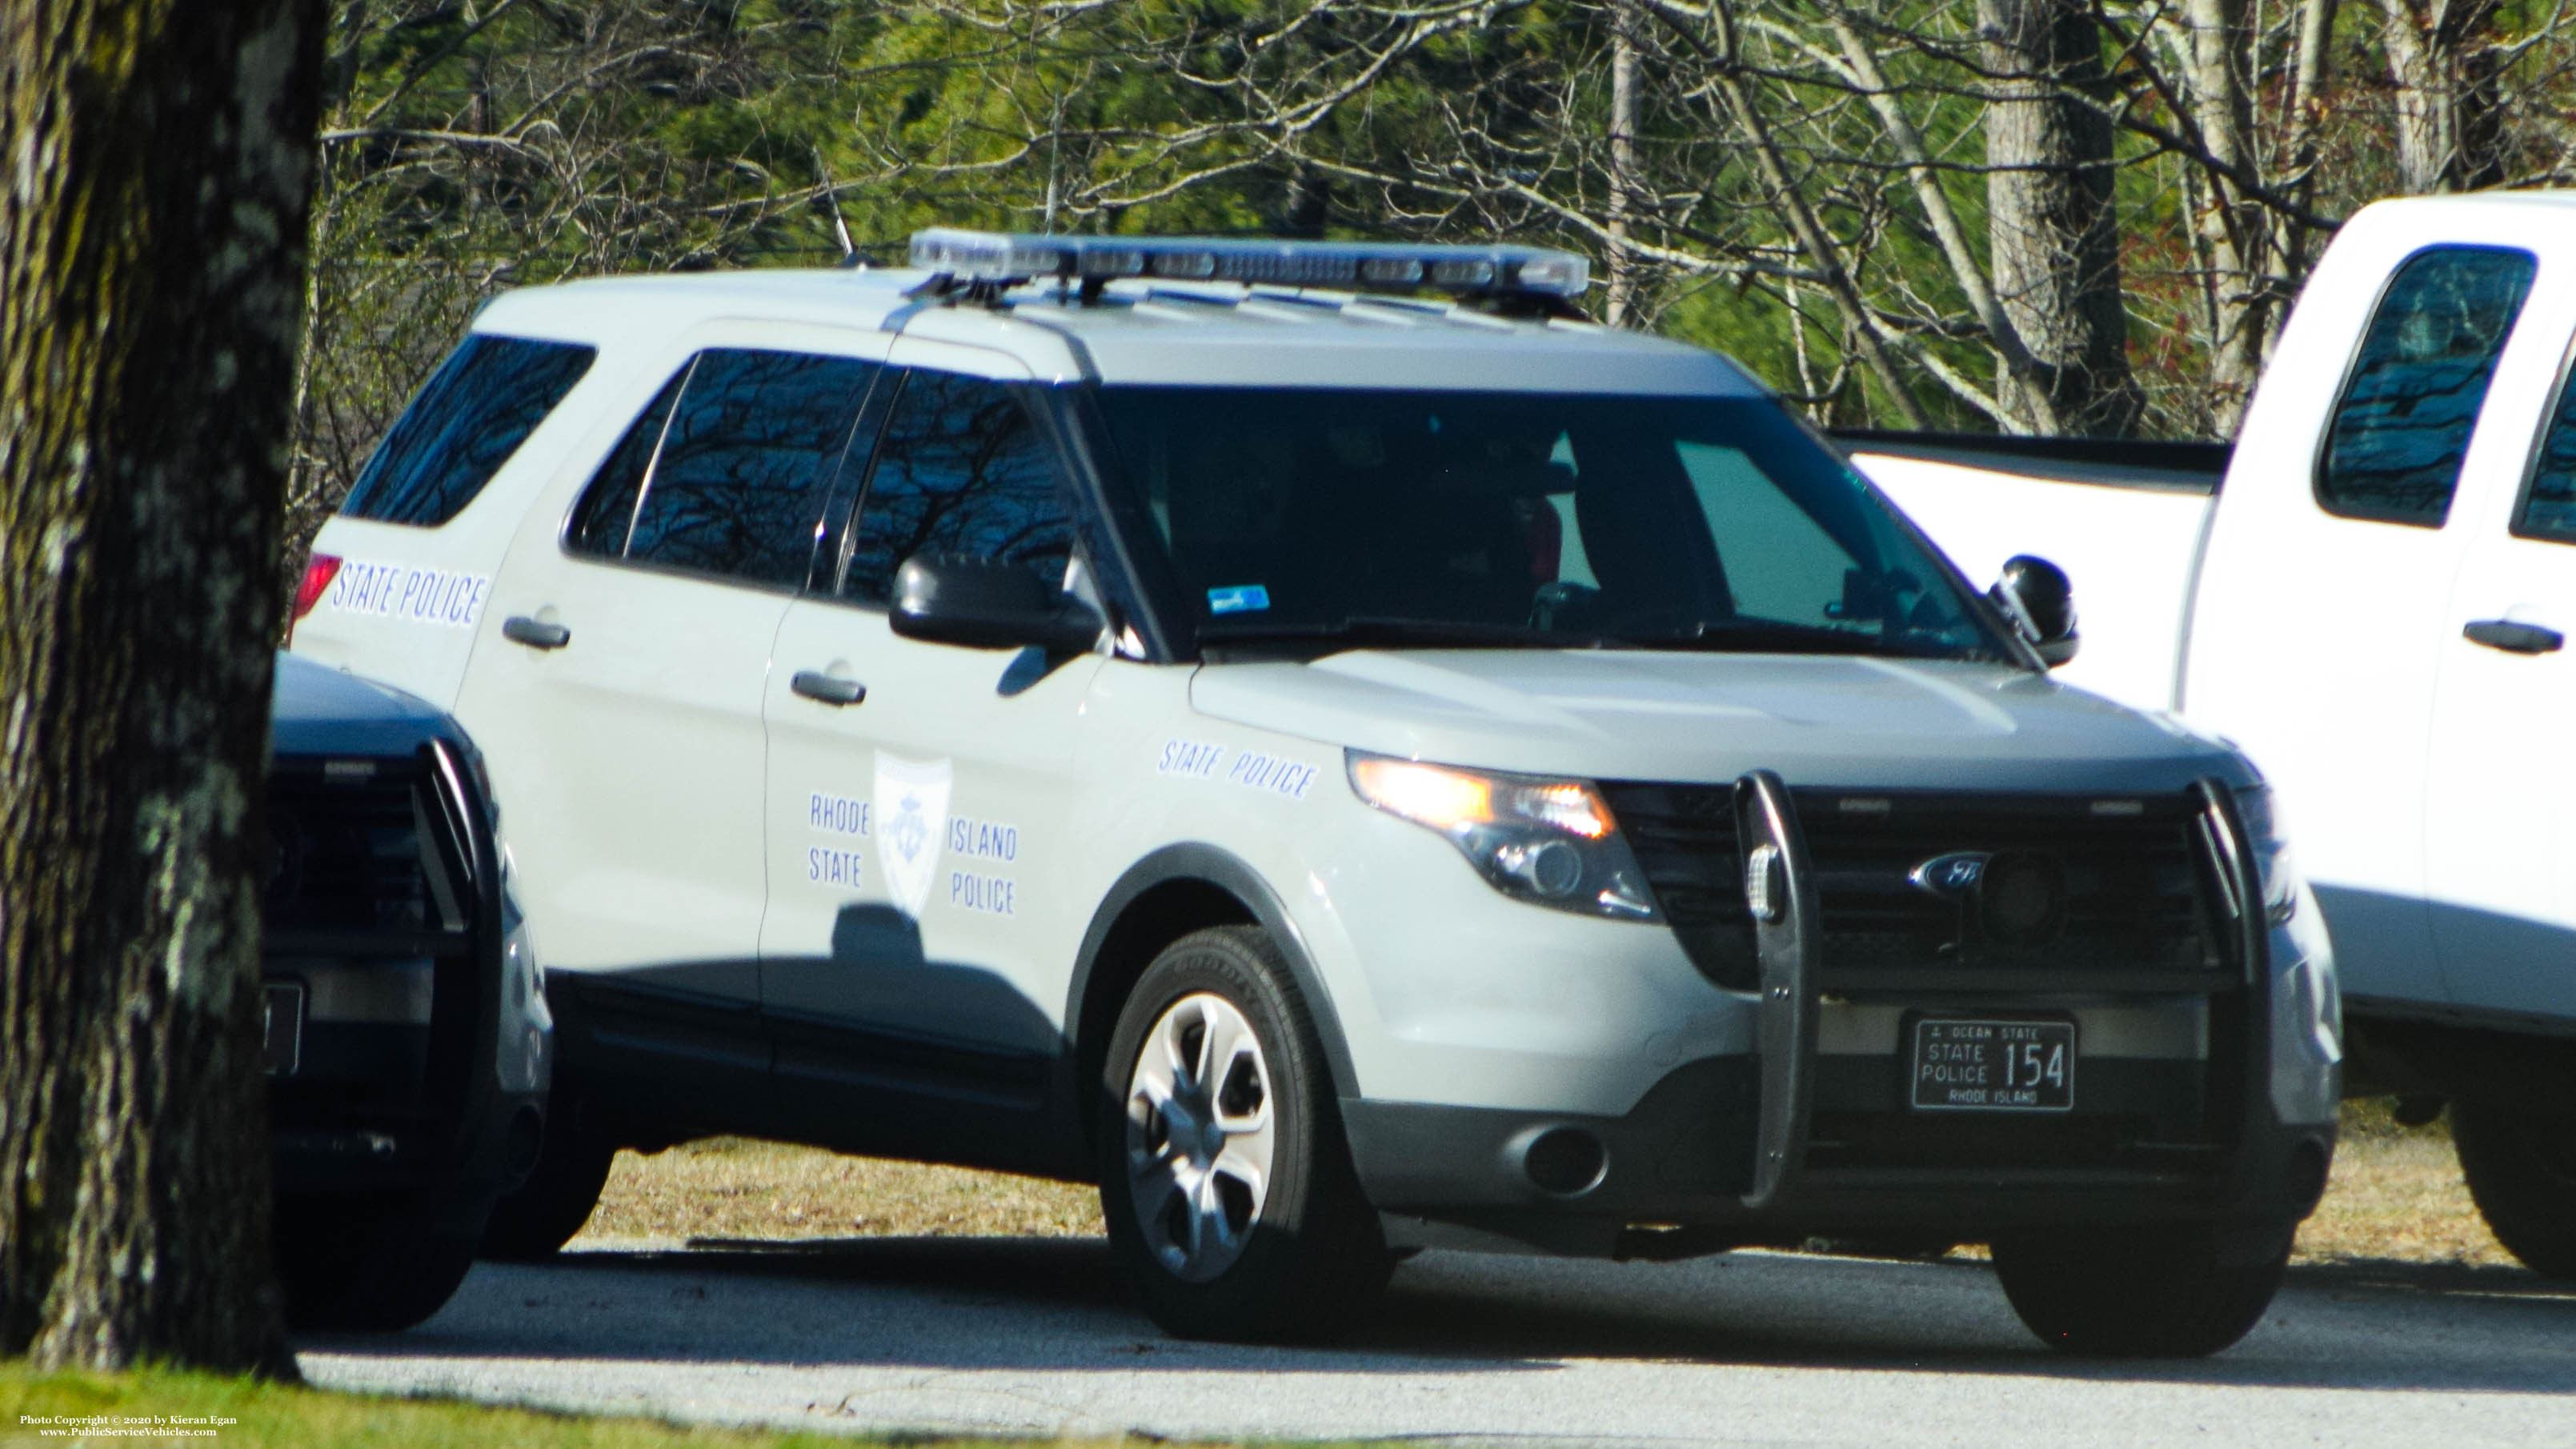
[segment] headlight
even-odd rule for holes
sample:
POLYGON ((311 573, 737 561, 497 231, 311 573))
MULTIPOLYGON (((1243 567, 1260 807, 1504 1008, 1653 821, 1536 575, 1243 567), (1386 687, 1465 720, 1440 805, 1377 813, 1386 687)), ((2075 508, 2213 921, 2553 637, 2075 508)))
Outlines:
POLYGON ((1585 781, 1478 772, 1354 752, 1348 756, 1348 774, 1356 794, 1371 805, 1437 832, 1455 844, 1492 886, 1514 898, 1569 911, 1643 921, 1657 920, 1658 912, 1638 866, 1597 788, 1585 781))
POLYGON ((2287 922, 2295 910, 2298 880, 2285 839, 2280 831, 2270 788, 2258 785, 2237 791, 2237 806, 2257 860, 2268 922, 2276 926, 2287 922))

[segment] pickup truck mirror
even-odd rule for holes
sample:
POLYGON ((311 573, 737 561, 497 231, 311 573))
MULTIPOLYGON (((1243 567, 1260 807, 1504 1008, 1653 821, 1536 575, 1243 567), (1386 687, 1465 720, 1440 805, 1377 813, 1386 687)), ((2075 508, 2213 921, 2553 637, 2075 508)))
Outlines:
POLYGON ((890 623, 895 634, 920 640, 982 648, 1040 647, 1051 654, 1074 654, 1092 650, 1106 624, 1089 604, 1053 590, 1023 565, 992 559, 926 554, 907 559, 897 571, 890 623))
POLYGON ((2005 561, 1999 581, 1988 591, 1991 599, 2052 670, 2075 658, 2080 642, 2070 580, 2060 568, 2045 559, 2029 555, 2017 555, 2005 561))

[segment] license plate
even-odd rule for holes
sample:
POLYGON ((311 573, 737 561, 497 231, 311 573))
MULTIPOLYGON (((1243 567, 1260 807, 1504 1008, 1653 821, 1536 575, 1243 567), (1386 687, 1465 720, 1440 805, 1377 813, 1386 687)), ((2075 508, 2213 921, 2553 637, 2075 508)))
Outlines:
POLYGON ((2061 1112, 2071 1110, 2076 1066, 2075 1025, 2068 1021, 1924 1019, 1916 1020, 1912 1045, 1911 1104, 1918 1110, 2013 1112, 2061 1112))
POLYGON ((263 1064, 267 1075, 291 1075, 297 1070, 300 1057, 300 1034, 304 1008, 305 988, 299 983, 265 983, 263 989, 264 1021, 263 1064))

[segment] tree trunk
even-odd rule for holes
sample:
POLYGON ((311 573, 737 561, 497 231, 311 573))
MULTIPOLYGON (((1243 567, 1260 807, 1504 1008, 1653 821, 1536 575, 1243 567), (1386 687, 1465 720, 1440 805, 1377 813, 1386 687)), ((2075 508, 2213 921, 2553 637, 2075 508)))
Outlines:
POLYGON ((2117 216, 2113 201, 2113 136, 2110 120, 2084 97, 2105 84, 2100 32, 2082 0, 1978 0, 1978 18, 1988 66, 2000 78, 1984 116, 1992 286, 2020 342, 2030 355, 2058 426, 2087 436, 2128 436, 2137 428, 2144 403, 2128 366, 2117 216))
POLYGON ((0 1354, 28 1353, 40 1365, 121 1366, 145 1359, 293 1375, 269 1268, 269 1172, 257 1021, 264 772, 280 513, 319 74, 322 11, 316 0, 13 0, 0 20, 0 143, 11 181, 0 193, 0 1034, 0 1354))
POLYGON ((1637 287, 1636 263, 1627 245, 1636 196, 1638 172, 1635 140, 1638 123, 1636 0, 1611 0, 1612 85, 1609 136, 1608 212, 1606 228, 1612 240, 1607 250, 1607 280, 1604 319, 1612 327, 1631 325, 1637 287))
POLYGON ((2398 190, 2408 195, 2459 191, 2497 184, 2504 176, 2499 138, 2499 65, 2492 33, 2496 15, 2494 0, 2381 0, 2383 47, 2393 88, 2395 154, 2398 190))

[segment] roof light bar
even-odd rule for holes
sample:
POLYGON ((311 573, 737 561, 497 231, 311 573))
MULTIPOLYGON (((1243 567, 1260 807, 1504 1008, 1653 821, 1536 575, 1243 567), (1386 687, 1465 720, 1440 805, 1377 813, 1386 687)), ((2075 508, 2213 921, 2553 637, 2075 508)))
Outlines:
POLYGON ((933 228, 913 234, 910 250, 911 265, 971 282, 997 283, 1050 278, 1072 282, 1139 277, 1366 290, 1541 293, 1562 298, 1578 297, 1588 285, 1588 261, 1576 254, 1521 245, 1451 246, 1419 244, 1034 235, 933 228))

